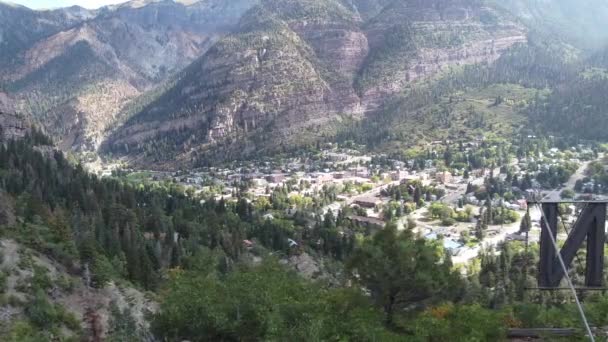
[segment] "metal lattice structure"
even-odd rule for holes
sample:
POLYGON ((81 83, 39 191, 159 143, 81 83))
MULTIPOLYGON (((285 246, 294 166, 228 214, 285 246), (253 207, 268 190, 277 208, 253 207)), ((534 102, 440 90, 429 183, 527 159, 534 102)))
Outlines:
MULTIPOLYGON (((586 262, 585 285, 589 287, 601 287, 603 280, 604 254, 606 212, 607 202, 575 202, 585 205, 571 229, 564 244, 561 248, 560 254, 566 266, 569 267, 576 256, 577 251, 586 243, 586 262)), ((558 287, 565 274, 556 255, 557 251, 551 240, 551 236, 557 236, 558 229, 559 204, 565 202, 541 202, 542 208, 545 219, 541 221, 540 254, 538 281, 539 287, 550 289, 558 287)))

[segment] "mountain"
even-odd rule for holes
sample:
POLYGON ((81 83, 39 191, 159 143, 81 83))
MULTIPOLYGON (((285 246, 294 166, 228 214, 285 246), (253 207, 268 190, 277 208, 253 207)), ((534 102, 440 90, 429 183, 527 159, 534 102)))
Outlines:
POLYGON ((508 16, 480 1, 469 0, 449 1, 374 1, 264 0, 241 18, 237 31, 223 38, 184 71, 174 85, 129 120, 108 139, 107 149, 113 153, 136 155, 145 160, 159 162, 177 159, 185 163, 200 163, 210 154, 242 156, 312 143, 321 137, 335 134, 338 125, 378 115, 394 95, 408 89, 411 85, 439 74, 451 67, 493 62, 512 46, 526 42, 526 29, 508 16))
POLYGON ((9 70, 20 62, 20 55, 29 48, 36 42, 68 28, 93 16, 94 12, 76 6, 68 8, 48 11, 34 11, 23 6, 0 2, 0 79, 4 79, 9 70))
POLYGON ((0 91, 0 142, 23 137, 31 129, 31 124, 26 116, 22 115, 16 114, 13 102, 12 101, 7 94, 0 91))
POLYGON ((253 0, 222 1, 218 0, 206 0, 186 4, 167 1, 132 2, 91 12, 77 8, 38 12, 24 8, 3 5, 0 9, 0 18, 13 16, 18 23, 6 22, 7 32, 24 32, 22 37, 9 37, 5 46, 15 46, 2 71, 4 87, 13 95, 21 112, 30 114, 45 127, 48 133, 57 138, 63 149, 95 150, 105 130, 120 114, 127 104, 147 91, 162 84, 206 51, 219 38, 231 31, 243 12, 254 4, 253 0))
POLYGON ((500 132, 512 132, 539 120, 539 112, 526 108, 541 93, 571 84, 584 85, 578 78, 588 64, 603 69, 603 54, 593 53, 608 40, 603 20, 608 15, 605 4, 596 0, 569 1, 563 0, 504 1, 468 0, 273 0, 201 1, 137 0, 92 11, 77 7, 37 12, 21 6, 0 4, 0 86, 13 103, 14 112, 22 113, 52 136, 62 149, 127 157, 130 162, 148 167, 172 167, 206 164, 219 159, 252 157, 311 146, 321 141, 355 140, 384 150, 386 144, 401 148, 435 139, 478 135, 500 125, 500 132), (479 108, 478 103, 493 103, 505 90, 516 105, 479 108), (480 110, 474 112, 451 100, 458 98, 480 110), (472 129, 467 122, 485 122, 472 129), (481 121, 480 117, 501 118, 481 121))
POLYGON ((602 47, 606 45, 608 41, 608 6, 608 2, 601 0, 501 0, 495 2, 497 6, 504 8, 510 11, 529 26, 552 36, 557 36, 578 47, 587 49, 602 47))

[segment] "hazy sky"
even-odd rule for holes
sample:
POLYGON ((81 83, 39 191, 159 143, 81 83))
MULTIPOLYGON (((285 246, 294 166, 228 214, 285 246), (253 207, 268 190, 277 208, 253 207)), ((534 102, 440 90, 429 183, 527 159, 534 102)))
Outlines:
POLYGON ((44 9, 51 8, 66 7, 74 5, 78 5, 83 7, 92 9, 101 7, 101 6, 126 2, 126 0, 7 0, 10 2, 19 4, 35 9, 44 9))

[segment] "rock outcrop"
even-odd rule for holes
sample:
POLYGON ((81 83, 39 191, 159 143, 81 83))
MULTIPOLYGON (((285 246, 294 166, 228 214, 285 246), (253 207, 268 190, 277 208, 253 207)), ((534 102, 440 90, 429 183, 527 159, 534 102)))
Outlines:
POLYGON ((419 80, 431 77, 450 67, 481 63, 492 63, 513 45, 526 42, 526 30, 492 8, 475 1, 363 1, 265 0, 242 18, 237 32, 217 42, 205 55, 190 66, 182 78, 158 100, 153 102, 114 133, 107 141, 107 149, 116 153, 126 153, 158 161, 180 159, 192 161, 209 151, 221 149, 226 155, 232 147, 240 154, 311 142, 322 135, 331 134, 333 127, 343 121, 357 120, 381 111, 388 100, 419 80))
POLYGON ((0 92, 0 141, 4 142, 8 140, 22 138, 27 133, 31 126, 28 120, 25 116, 16 114, 12 101, 5 93, 0 92))
POLYGON ((22 37, 8 37, 4 39, 4 47, 17 46, 0 66, 0 79, 14 98, 19 111, 28 114, 58 140, 64 149, 96 151, 107 129, 127 112, 132 101, 168 81, 206 51, 220 38, 232 31, 242 14, 255 4, 257 0, 237 0, 233 1, 207 0, 184 3, 169 1, 132 2, 91 12, 77 7, 54 11, 33 11, 23 7, 0 6, 0 18, 12 16, 33 22, 32 28, 19 26, 19 22, 0 24, 0 47, 3 41, 3 27, 6 26, 4 34, 21 31, 22 37), (49 23, 39 28, 45 21, 49 23))

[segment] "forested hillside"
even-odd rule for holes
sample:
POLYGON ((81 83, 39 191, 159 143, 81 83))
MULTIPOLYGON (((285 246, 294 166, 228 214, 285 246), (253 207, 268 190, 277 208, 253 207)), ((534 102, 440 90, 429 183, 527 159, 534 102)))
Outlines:
MULTIPOLYGON (((343 127, 337 136, 339 142, 354 141, 379 151, 400 153, 409 148, 414 148, 438 140, 468 141, 485 136, 509 138, 520 133, 523 128, 530 129, 530 106, 549 95, 554 85, 576 78, 581 69, 580 58, 576 50, 567 45, 543 36, 530 35, 528 43, 514 46, 493 63, 467 66, 453 69, 432 80, 420 83, 395 97, 392 103, 377 115, 343 127)), ((556 128, 560 122, 553 122, 556 128)))
POLYGON ((322 142, 357 140, 372 148, 403 149, 434 140, 462 136, 471 137, 499 126, 495 134, 508 137, 523 127, 540 129, 542 120, 552 121, 549 128, 554 135, 566 135, 559 125, 567 116, 578 115, 575 132, 593 126, 598 131, 585 138, 600 138, 602 104, 587 101, 585 88, 600 86, 606 63, 602 49, 608 42, 602 20, 607 6, 595 0, 572 2, 557 0, 496 2, 471 0, 447 1, 242 0, 228 3, 208 0, 187 2, 157 1, 132 2, 91 11, 76 7, 47 11, 33 11, 17 5, 0 4, 2 56, 0 66, 0 88, 19 113, 38 123, 65 150, 76 150, 92 157, 99 153, 111 158, 125 156, 134 165, 153 167, 198 166, 230 158, 247 158, 303 148, 322 142))
MULTIPOLYGON (((93 11, 76 8, 38 12, 17 6, 1 5, 2 31, 23 33, 3 36, 2 88, 21 114, 33 116, 58 143, 61 149, 94 152, 103 144, 101 152, 110 157, 127 156, 133 164, 160 167, 199 165, 228 158, 244 158, 305 147, 324 141, 365 140, 368 147, 394 149, 461 135, 471 137, 499 125, 496 134, 510 136, 522 126, 539 127, 540 117, 550 119, 554 133, 562 136, 556 111, 568 117, 585 108, 601 112, 601 103, 590 103, 575 94, 565 94, 573 83, 582 90, 601 75, 605 64, 598 48, 605 44, 600 22, 605 6, 586 0, 575 6, 561 1, 508 2, 458 1, 339 1, 244 0, 234 3, 217 5, 213 1, 128 3, 93 11), (579 104, 567 105, 562 102, 571 95, 579 104), (495 106, 490 105, 500 97, 508 99, 495 106)), ((590 118, 580 117, 577 127, 594 125, 590 118)))
POLYGON ((0 42, 0 79, 4 79, 10 69, 20 64, 20 60, 19 55, 29 48, 37 41, 45 38, 57 33, 93 16, 93 13, 76 6, 69 8, 50 11, 33 11, 25 7, 8 3, 0 2, 0 31, 2 38, 0 42))
POLYGON ((137 157, 136 162, 152 160, 157 164, 176 160, 183 164, 202 164, 205 160, 230 156, 241 157, 313 144, 324 137, 332 137, 342 124, 367 118, 371 120, 391 102, 393 97, 417 83, 437 75, 452 66, 493 62, 511 47, 526 40, 526 29, 494 8, 477 1, 460 1, 448 3, 441 1, 389 1, 365 6, 339 1, 317 1, 265 0, 244 15, 236 32, 219 41, 204 55, 191 65, 176 84, 115 132, 108 140, 106 151, 137 157))
MULTIPOLYGON (((6 264, 0 275, 0 308, 11 317, 0 325, 0 336, 7 341, 66 339, 149 340, 150 336, 170 340, 277 340, 294 339, 386 341, 504 340, 507 328, 577 325, 575 310, 567 296, 525 291, 534 281, 537 250, 525 251, 521 243, 505 243, 498 254, 488 251, 481 256, 481 262, 463 274, 452 265, 450 256, 438 241, 426 241, 409 230, 399 231, 391 224, 375 234, 347 219, 349 207, 314 221, 302 215, 280 221, 262 218, 263 209, 248 203, 243 197, 232 203, 201 198, 171 183, 136 183, 119 179, 102 179, 92 176, 48 146, 49 140, 35 130, 23 139, 0 145, 0 197, 3 203, 0 215, 0 248, 6 264), (304 254, 311 255, 328 265, 326 276, 313 280, 297 275, 285 260, 304 254), (74 305, 74 301, 106 303, 102 305, 74 305), (144 298, 137 289, 149 291, 144 298), (256 241, 254 247, 243 241, 256 241), (119 304, 128 299, 132 305, 119 304), (289 240, 298 241, 296 248, 289 240)), ((606 297, 586 296, 584 305, 593 326, 607 325, 606 297)), ((278 192, 267 205, 281 208, 283 199, 278 192)))
MULTIPOLYGON (((238 32, 219 42, 187 71, 169 90, 147 106, 110 137, 104 150, 114 155, 129 155, 135 164, 145 164, 151 160, 157 166, 177 161, 179 165, 203 165, 228 158, 245 158, 277 151, 291 151, 323 141, 354 141, 380 151, 394 151, 444 139, 471 139, 487 132, 507 138, 519 133, 521 128, 535 129, 536 133, 585 138, 601 138, 604 105, 587 100, 599 101, 605 65, 603 54, 596 49, 602 39, 600 30, 585 39, 578 32, 571 35, 554 34, 554 21, 539 19, 546 13, 560 12, 560 22, 567 21, 568 4, 556 3, 546 8, 539 4, 526 6, 513 2, 492 6, 473 1, 451 3, 405 2, 342 3, 337 1, 321 4, 312 1, 296 2, 263 2, 244 16, 238 32), (578 117, 574 127, 561 125, 570 116, 578 117), (585 128, 592 126, 594 130, 581 134, 585 128)), ((584 21, 594 4, 587 1, 570 14, 574 21, 584 21)))
MULTIPOLYGON (((542 188, 567 199, 603 193, 608 177, 600 156, 607 151, 608 65, 607 5, 599 0, 505 0, 225 0, 176 1, 136 0, 91 11, 76 7, 42 12, 0 2, 0 341, 504 341, 512 328, 581 327, 571 292, 536 290, 539 220, 523 208, 542 188), (98 176, 88 172, 78 151, 91 160, 103 156, 98 176), (556 190, 567 182, 574 189, 556 190)), ((580 294, 589 322, 599 336, 608 324, 608 297, 598 291, 580 294)), ((560 204, 560 230, 582 208, 560 204)), ((575 286, 583 286, 586 269, 578 262, 569 270, 575 286)), ((585 341, 583 330, 576 329, 564 340, 585 341)))
POLYGON ((209 48, 218 39, 231 31, 242 14, 254 4, 254 0, 239 0, 228 3, 221 1, 206 1, 187 4, 165 1, 136 2, 89 11, 77 7, 50 11, 35 11, 19 6, 0 4, 0 26, 0 45, 2 49, 0 63, 0 83, 15 101, 20 112, 33 117, 60 145, 64 150, 95 151, 103 138, 106 130, 128 115, 131 102, 148 92, 159 88, 209 48))

